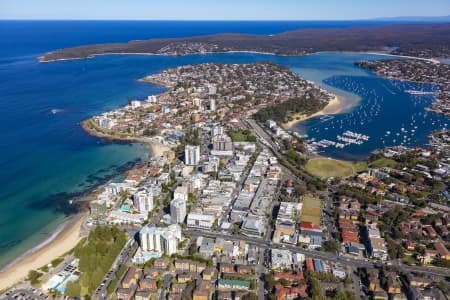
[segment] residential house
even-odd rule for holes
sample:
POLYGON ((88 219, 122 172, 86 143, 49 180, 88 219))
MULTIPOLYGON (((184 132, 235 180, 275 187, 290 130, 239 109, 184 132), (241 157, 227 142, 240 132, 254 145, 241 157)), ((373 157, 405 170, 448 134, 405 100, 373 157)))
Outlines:
POLYGON ((275 291, 276 299, 280 300, 303 299, 308 297, 307 288, 308 286, 305 284, 301 284, 295 287, 285 287, 279 283, 277 283, 275 287, 276 293, 275 291))
POLYGON ((202 279, 205 281, 213 281, 215 277, 215 273, 216 269, 211 267, 207 267, 202 273, 202 279))
POLYGON ((177 277, 177 282, 180 283, 185 283, 189 282, 193 280, 192 275, 188 273, 184 273, 182 274, 178 274, 177 277))
POLYGON ((389 272, 386 274, 387 280, 387 292, 390 294, 400 294, 401 290, 401 287, 397 277, 397 274, 394 272, 389 272))
POLYGON ((158 289, 157 286, 157 280, 149 278, 145 278, 139 281, 139 290, 143 290, 147 289, 151 291, 155 291, 158 289))
POLYGON ((250 266, 244 265, 238 265, 236 268, 238 274, 251 274, 253 270, 254 269, 250 266))
POLYGON ((124 277, 121 282, 121 287, 124 288, 129 288, 133 286, 137 286, 137 284, 139 280, 142 276, 142 271, 134 267, 130 267, 127 271, 124 277))
POLYGON ((367 269, 368 283, 369 291, 373 291, 372 292, 380 289, 379 271, 376 269, 367 269))
POLYGON ((135 295, 136 289, 135 287, 130 287, 132 288, 117 288, 116 293, 117 299, 120 300, 129 300, 133 299, 134 295, 135 295))
POLYGON ((234 265, 229 263, 220 263, 219 267, 219 271, 222 273, 234 273, 234 265))
POLYGON ((140 290, 136 292, 134 298, 136 300, 150 300, 152 295, 150 290, 140 290))
POLYGON ((440 258, 446 260, 450 260, 450 252, 442 242, 436 242, 432 244, 434 245, 433 246, 437 252, 440 258))

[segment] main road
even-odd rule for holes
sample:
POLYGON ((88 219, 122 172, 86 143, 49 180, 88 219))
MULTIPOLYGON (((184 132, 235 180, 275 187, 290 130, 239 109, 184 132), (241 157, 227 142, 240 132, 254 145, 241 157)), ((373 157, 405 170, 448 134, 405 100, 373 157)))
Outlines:
MULTIPOLYGON (((217 232, 205 231, 187 228, 182 230, 184 234, 193 237, 202 236, 212 238, 221 238, 234 241, 244 241, 248 243, 264 249, 280 249, 289 250, 293 252, 303 254, 314 259, 320 259, 339 264, 360 268, 368 268, 381 267, 382 263, 373 261, 366 259, 361 259, 344 256, 339 256, 332 252, 324 252, 302 248, 295 245, 274 243, 261 238, 217 232)), ((444 276, 448 276, 448 269, 435 267, 415 266, 410 266, 402 264, 395 266, 409 272, 418 272, 425 273, 440 277, 444 276)))
POLYGON ((269 148, 275 155, 279 159, 283 159, 291 170, 295 170, 297 173, 301 174, 301 176, 309 180, 313 180, 315 178, 314 177, 293 165, 288 161, 284 159, 285 156, 281 153, 280 153, 278 149, 280 147, 274 142, 273 142, 271 137, 262 127, 258 125, 256 121, 252 119, 248 119, 246 120, 249 126, 253 128, 257 135, 261 139, 263 139, 258 142, 260 142, 269 148))

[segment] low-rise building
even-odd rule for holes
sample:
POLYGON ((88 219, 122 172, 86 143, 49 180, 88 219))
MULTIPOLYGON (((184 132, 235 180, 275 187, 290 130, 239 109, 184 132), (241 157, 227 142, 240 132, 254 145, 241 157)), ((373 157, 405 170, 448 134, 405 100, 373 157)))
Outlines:
POLYGON ((194 213, 189 213, 187 217, 187 226, 193 228, 207 229, 211 229, 216 219, 214 215, 202 213, 198 213, 192 212, 194 213))
POLYGON ((248 290, 250 287, 250 282, 241 280, 233 280, 223 279, 219 279, 218 282, 218 288, 221 289, 243 290, 248 290))
POLYGON ((271 260, 272 268, 275 269, 279 269, 290 268, 292 264, 292 255, 290 251, 281 249, 271 249, 271 260))

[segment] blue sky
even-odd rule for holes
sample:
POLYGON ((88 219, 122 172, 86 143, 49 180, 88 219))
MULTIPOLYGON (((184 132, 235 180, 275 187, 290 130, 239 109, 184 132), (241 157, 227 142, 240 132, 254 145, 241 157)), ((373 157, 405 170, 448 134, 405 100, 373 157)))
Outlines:
POLYGON ((18 0, 0 0, 0 19, 118 19, 173 20, 285 20, 364 19, 380 17, 413 16, 441 16, 450 14, 450 0, 294 0, 19 0, 18 0))

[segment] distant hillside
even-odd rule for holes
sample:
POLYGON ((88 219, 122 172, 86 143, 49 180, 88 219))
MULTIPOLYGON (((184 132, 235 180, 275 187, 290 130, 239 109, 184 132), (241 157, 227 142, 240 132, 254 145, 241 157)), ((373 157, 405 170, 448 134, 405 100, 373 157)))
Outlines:
POLYGON ((443 24, 422 24, 371 26, 363 26, 348 28, 318 29, 304 29, 273 35, 229 34, 220 34, 187 38, 157 39, 124 43, 101 44, 69 48, 50 52, 39 59, 43 61, 49 61, 65 59, 76 59, 87 58, 100 54, 135 53, 169 55, 183 55, 201 53, 214 53, 236 51, 254 51, 285 55, 302 55, 322 51, 382 51, 387 48, 396 49, 393 53, 421 57, 450 57, 450 23, 443 24))
POLYGON ((450 22, 450 16, 405 16, 403 17, 385 17, 373 19, 373 20, 378 21, 387 21, 391 22, 392 21, 397 22, 395 21, 402 22, 426 22, 443 23, 450 22))

